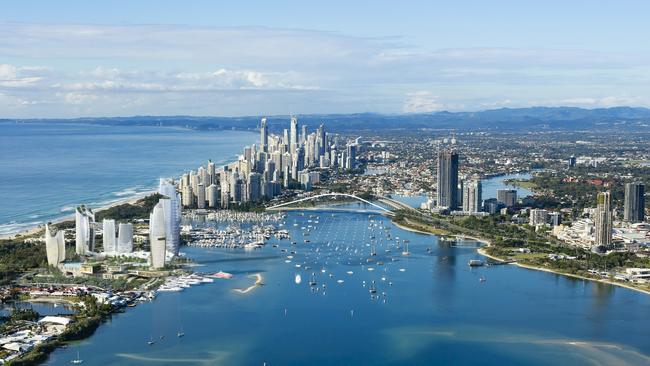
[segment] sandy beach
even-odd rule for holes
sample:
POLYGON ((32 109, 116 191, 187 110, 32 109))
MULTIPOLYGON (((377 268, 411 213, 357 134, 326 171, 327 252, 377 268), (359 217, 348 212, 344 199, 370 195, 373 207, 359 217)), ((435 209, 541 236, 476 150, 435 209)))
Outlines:
MULTIPOLYGON (((110 208, 124 204, 133 204, 139 200, 143 198, 156 192, 157 191, 151 191, 143 192, 136 195, 121 199, 106 205, 94 209, 95 213, 100 212, 110 208)), ((0 239, 12 239, 18 236, 29 236, 37 234, 44 230, 44 223, 21 231, 13 234, 5 235, 0 235, 0 239)), ((56 219, 48 221, 55 225, 60 223, 74 220, 74 215, 67 215, 56 219)))
POLYGON ((250 277, 255 278, 256 280, 254 284, 245 289, 235 289, 232 291, 234 291, 241 294, 245 294, 250 292, 263 284, 263 278, 261 274, 257 272, 257 274, 249 276, 250 277))

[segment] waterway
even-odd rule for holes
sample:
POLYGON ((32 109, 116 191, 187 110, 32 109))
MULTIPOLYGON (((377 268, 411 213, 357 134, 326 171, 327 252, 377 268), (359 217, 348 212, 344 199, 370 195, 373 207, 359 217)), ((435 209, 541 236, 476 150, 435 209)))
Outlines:
MULTIPOLYGON (((513 189, 517 191, 517 197, 525 197, 533 194, 533 192, 525 188, 506 184, 505 181, 510 179, 527 180, 531 178, 531 173, 518 173, 516 174, 506 174, 482 180, 482 199, 497 198, 497 189, 513 189)), ((427 201, 427 195, 413 195, 409 196, 397 195, 391 195, 394 199, 409 205, 415 208, 419 208, 421 204, 427 201)))
POLYGON ((184 248, 184 252, 199 263, 198 272, 228 271, 235 275, 233 279, 193 287, 178 293, 162 293, 153 301, 116 315, 90 338, 52 353, 47 365, 66 365, 79 353, 87 364, 116 365, 184 364, 189 365, 399 365, 403 364, 438 365, 594 365, 641 365, 650 363, 650 297, 627 289, 506 265, 471 269, 467 264, 470 259, 479 259, 474 241, 460 246, 438 241, 437 237, 400 230, 385 217, 353 213, 331 213, 323 212, 288 212, 284 225, 291 233, 295 242, 272 239, 266 247, 260 250, 184 248), (243 295, 233 290, 251 286, 259 272, 265 284, 243 295), (175 335, 179 330, 186 334, 181 339, 175 335), (406 249, 406 239, 410 256, 401 255, 406 249), (377 293, 371 294, 372 280, 377 293))

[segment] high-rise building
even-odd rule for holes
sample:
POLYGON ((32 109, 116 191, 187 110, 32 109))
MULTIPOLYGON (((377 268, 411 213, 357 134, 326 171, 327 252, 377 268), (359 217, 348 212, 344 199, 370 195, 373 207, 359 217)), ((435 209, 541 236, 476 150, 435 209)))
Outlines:
POLYGON ((458 205, 457 201, 458 195, 457 191, 458 187, 458 171, 459 167, 458 160, 458 154, 454 151, 441 151, 438 155, 438 164, 437 179, 438 183, 437 192, 437 203, 438 207, 444 207, 454 210, 458 205))
POLYGON ((95 217, 91 209, 83 205, 76 208, 75 217, 75 230, 76 228, 75 239, 76 243, 75 248, 76 253, 80 255, 85 255, 90 251, 94 251, 95 237, 94 225, 95 217))
MULTIPOLYGON (((180 246, 180 233, 181 211, 181 198, 177 191, 173 181, 165 179, 161 179, 159 185, 159 193, 169 200, 162 200, 164 209, 166 237, 167 250, 177 256, 180 246)), ((210 162, 208 165, 208 173, 210 170, 210 164, 212 164, 212 174, 209 174, 210 180, 214 179, 214 164, 210 162)))
POLYGON ((207 195, 208 205, 210 208, 214 208, 218 207, 218 203, 220 199, 220 194, 218 186, 214 184, 213 184, 208 187, 206 191, 207 195))
POLYGON ((572 155, 573 156, 570 156, 567 162, 568 169, 569 168, 574 168, 576 164, 576 157, 572 155))
POLYGON ((299 144, 302 145, 306 142, 307 136, 307 125, 303 124, 302 126, 301 124, 301 132, 299 138, 299 144))
POLYGON ((298 121, 296 117, 292 117, 291 119, 290 128, 290 151, 292 155, 295 154, 298 146, 298 121))
POLYGON ((216 179, 216 167, 214 163, 210 160, 209 160, 207 172, 208 174, 208 179, 206 183, 206 186, 214 183, 216 179))
POLYGON ((163 268, 165 264, 166 248, 165 220, 163 203, 159 201, 158 203, 154 208, 150 216, 149 227, 150 258, 150 264, 153 269, 158 269, 163 268))
POLYGON ((472 213, 476 213, 482 211, 482 184, 480 180, 476 179, 477 180, 472 180, 464 184, 463 191, 463 211, 472 213))
POLYGON ((133 252, 133 225, 130 223, 120 223, 119 226, 117 245, 117 254, 127 254, 133 252))
POLYGON ((595 211, 595 240, 594 244, 597 246, 610 246, 612 243, 612 224, 611 195, 609 191, 599 193, 597 197, 597 207, 595 211))
POLYGON ((546 225, 548 221, 548 211, 543 209, 533 209, 530 211, 529 224, 529 225, 533 226, 537 226, 546 225))
POLYGON ((637 182, 632 183, 627 183, 625 186, 624 209, 624 221, 632 223, 643 222, 645 218, 645 188, 643 183, 637 182))
POLYGON ((253 202, 258 202, 262 199, 261 190, 261 175, 258 173, 252 172, 254 173, 249 174, 247 181, 247 191, 248 201, 253 202))
POLYGON ((203 183, 198 184, 197 199, 197 208, 202 209, 206 208, 205 207, 206 199, 206 194, 205 187, 203 183))
POLYGON ((497 201, 507 207, 511 207, 516 205, 517 199, 517 191, 512 189, 498 189, 497 192, 497 201))
POLYGON ((344 163, 345 169, 349 169, 351 170, 356 168, 356 163, 357 145, 355 144, 349 144, 347 145, 346 154, 346 158, 344 163))
POLYGON ((185 207, 192 207, 193 205, 193 196, 194 198, 192 187, 189 185, 184 185, 182 191, 182 205, 185 207))
POLYGON ((51 232, 49 224, 46 224, 45 231, 45 237, 46 253, 47 257, 48 265, 56 267, 65 260, 65 244, 64 233, 63 231, 51 232))
POLYGON ((260 134, 261 134, 260 149, 263 152, 268 152, 268 134, 267 121, 266 117, 261 119, 261 123, 260 134))
POLYGON ((106 253, 113 253, 117 251, 117 240, 116 233, 115 220, 109 219, 104 219, 102 223, 103 232, 102 236, 103 242, 103 251, 106 253))
POLYGON ((550 212, 548 215, 548 219, 551 226, 556 226, 560 225, 561 217, 559 212, 550 212))

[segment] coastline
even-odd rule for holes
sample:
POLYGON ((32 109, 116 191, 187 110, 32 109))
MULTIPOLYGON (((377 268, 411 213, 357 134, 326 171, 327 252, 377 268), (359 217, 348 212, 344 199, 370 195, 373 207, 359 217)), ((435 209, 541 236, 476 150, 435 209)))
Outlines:
MULTIPOLYGON (((563 272, 543 267, 526 264, 519 263, 518 261, 507 263, 509 264, 515 265, 521 268, 555 274, 588 281, 592 281, 610 285, 617 286, 632 290, 646 294, 650 296, 650 291, 638 288, 627 284, 605 279, 601 279, 588 277, 570 273, 563 272)), ((499 262, 506 262, 506 260, 502 258, 491 255, 486 252, 484 248, 480 248, 476 251, 481 255, 499 262)), ((490 246, 489 244, 486 246, 490 246)))
POLYGON ((250 292, 256 288, 262 285, 263 278, 261 274, 259 273, 258 273, 247 277, 252 277, 256 278, 256 280, 254 284, 250 286, 245 289, 233 289, 233 291, 234 291, 241 294, 246 294, 250 292))
MULTIPOLYGON (((638 288, 627 284, 605 279, 592 278, 575 274, 567 273, 547 268, 531 265, 523 264, 516 261, 508 263, 526 269, 540 271, 587 281, 592 281, 620 287, 650 295, 650 291, 638 288)), ((477 253, 483 256, 499 262, 507 262, 505 259, 488 254, 484 248, 478 248, 477 253)), ((437 234, 427 232, 407 227, 393 221, 393 224, 400 228, 408 231, 437 236, 437 234)), ((489 240, 463 235, 464 238, 477 241, 483 243, 487 247, 491 247, 491 243, 489 240)))
MULTIPOLYGON (((156 192, 155 190, 149 190, 151 191, 141 192, 131 196, 123 198, 99 207, 93 210, 96 213, 124 204, 133 204, 143 198, 156 192)), ((35 235, 44 230, 45 222, 32 227, 24 229, 18 232, 12 234, 0 235, 0 240, 10 239, 14 239, 20 236, 22 237, 35 235)), ((51 220, 45 221, 54 224, 58 224, 74 220, 74 215, 67 215, 51 220)))

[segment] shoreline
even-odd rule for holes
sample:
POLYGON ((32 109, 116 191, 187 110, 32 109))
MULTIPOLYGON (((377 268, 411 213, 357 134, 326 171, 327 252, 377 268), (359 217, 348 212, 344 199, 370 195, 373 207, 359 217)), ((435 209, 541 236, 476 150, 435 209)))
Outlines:
MULTIPOLYGON (((19 236, 23 237, 37 234, 44 229, 45 223, 58 224, 74 220, 75 216, 71 214, 51 220, 47 220, 45 222, 29 228, 22 229, 21 231, 11 234, 0 235, 0 240, 13 239, 17 238, 19 236)), ((138 193, 135 195, 120 199, 117 200, 92 210, 96 213, 124 204, 133 204, 143 198, 156 192, 156 189, 144 192, 138 193)))
POLYGON ((255 283, 245 289, 233 289, 233 291, 234 291, 241 294, 246 294, 250 292, 256 288, 261 286, 263 283, 262 284, 263 279, 262 275, 259 273, 247 277, 255 277, 256 279, 255 283))
MULTIPOLYGON (((641 289, 627 284, 605 279, 592 278, 575 274, 567 273, 547 268, 524 264, 523 264, 516 261, 508 263, 524 269, 533 270, 549 273, 562 276, 565 276, 586 281, 592 281, 613 286, 617 286, 649 295, 650 295, 650 290, 641 289)), ((505 259, 488 254, 485 250, 485 248, 478 248, 477 253, 483 256, 499 262, 508 262, 505 259)), ((437 236, 437 234, 430 233, 415 229, 409 228, 392 221, 395 226, 408 231, 437 236)), ((463 235, 464 238, 477 241, 483 243, 486 247, 490 247, 491 243, 489 240, 463 235)))
MULTIPOLYGON (((559 271, 551 269, 527 264, 519 263, 518 261, 517 261, 507 263, 521 268, 549 273, 583 280, 597 282, 614 286, 617 286, 643 293, 649 295, 650 295, 650 291, 638 288, 627 284, 605 279, 601 279, 588 277, 559 271)), ((476 251, 481 255, 499 262, 507 262, 505 259, 491 255, 486 252, 484 248, 480 248, 476 251)))

